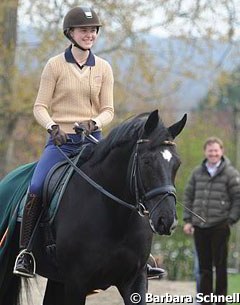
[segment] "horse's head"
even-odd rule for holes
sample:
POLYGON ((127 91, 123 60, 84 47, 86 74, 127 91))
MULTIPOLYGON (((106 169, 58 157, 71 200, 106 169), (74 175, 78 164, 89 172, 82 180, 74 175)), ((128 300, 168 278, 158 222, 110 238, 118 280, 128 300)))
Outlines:
POLYGON ((175 177, 180 164, 180 160, 175 148, 174 138, 181 132, 185 125, 186 121, 186 115, 178 122, 168 128, 164 126, 158 115, 158 110, 149 113, 144 113, 131 119, 127 120, 113 129, 107 137, 97 145, 90 165, 98 174, 105 168, 111 169, 108 174, 99 176, 99 180, 102 186, 110 190, 112 194, 116 194, 129 202, 124 202, 118 198, 117 202, 134 210, 137 208, 139 214, 148 215, 150 224, 153 231, 160 234, 170 234, 177 224, 176 207, 176 199, 174 183, 175 177))
POLYGON ((139 205, 139 209, 143 214, 148 215, 151 227, 154 232, 163 235, 170 235, 172 231, 176 226, 177 222, 176 207, 176 197, 174 183, 176 173, 180 165, 180 161, 173 139, 181 132, 186 124, 186 113, 181 120, 167 129, 159 119, 157 110, 149 115, 144 126, 141 137, 137 142, 131 164, 131 186, 132 192, 135 196, 139 205))

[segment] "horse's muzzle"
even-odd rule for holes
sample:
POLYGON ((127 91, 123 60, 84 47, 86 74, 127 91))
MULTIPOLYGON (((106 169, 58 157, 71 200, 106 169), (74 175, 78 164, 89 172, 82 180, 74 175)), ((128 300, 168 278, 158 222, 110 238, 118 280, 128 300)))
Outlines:
POLYGON ((177 222, 176 209, 175 202, 169 198, 171 200, 168 200, 158 209, 154 211, 149 220, 150 226, 153 232, 158 234, 161 235, 171 235, 172 233, 175 229, 177 225, 178 221, 177 222))
POLYGON ((152 230, 154 234, 155 233, 161 235, 171 235, 175 229, 177 225, 178 222, 176 218, 174 218, 174 220, 170 226, 165 224, 163 219, 160 218, 156 227, 151 220, 151 218, 149 222, 152 230))

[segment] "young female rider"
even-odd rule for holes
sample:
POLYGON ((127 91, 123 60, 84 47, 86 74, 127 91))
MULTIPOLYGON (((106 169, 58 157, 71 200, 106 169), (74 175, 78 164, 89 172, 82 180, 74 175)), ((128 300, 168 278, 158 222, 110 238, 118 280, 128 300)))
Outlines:
POLYGON ((77 122, 83 124, 87 132, 93 135, 97 139, 101 139, 101 128, 111 122, 114 114, 113 101, 113 85, 114 81, 111 67, 108 62, 97 56, 92 53, 91 49, 97 38, 101 24, 95 11, 87 7, 75 7, 66 14, 63 24, 63 31, 65 36, 71 41, 71 45, 62 53, 50 59, 47 63, 42 73, 38 94, 34 106, 34 115, 39 124, 49 132, 50 136, 42 155, 35 169, 29 188, 26 205, 24 211, 20 239, 20 248, 22 249, 16 260, 14 273, 27 277, 34 277, 33 266, 33 257, 32 253, 26 250, 35 225, 42 209, 42 190, 45 177, 54 164, 64 159, 55 145, 61 146, 61 148, 68 156, 78 150, 80 146, 81 136, 74 132, 74 123, 77 122))
MULTIPOLYGON (((24 211, 20 239, 20 243, 21 251, 16 260, 14 273, 20 275, 27 277, 34 277, 33 258, 33 254, 27 251, 27 247, 37 220, 42 209, 42 189, 45 177, 51 168, 58 162, 64 159, 56 147, 56 145, 61 145, 61 149, 68 155, 69 155, 79 150, 81 137, 79 134, 74 133, 74 123, 78 122, 85 127, 86 132, 91 133, 96 139, 101 139, 101 128, 111 122, 114 114, 113 101, 113 76, 111 66, 104 60, 92 53, 91 49, 96 40, 101 24, 97 15, 93 10, 87 7, 75 7, 66 14, 63 24, 63 31, 65 36, 71 41, 71 45, 62 53, 50 59, 44 69, 41 78, 38 94, 34 106, 34 115, 37 121, 51 134, 35 170, 31 181, 24 211), (67 141, 68 138, 73 142, 67 141)), ((164 270, 147 265, 147 269, 148 277, 162 277, 164 270)))

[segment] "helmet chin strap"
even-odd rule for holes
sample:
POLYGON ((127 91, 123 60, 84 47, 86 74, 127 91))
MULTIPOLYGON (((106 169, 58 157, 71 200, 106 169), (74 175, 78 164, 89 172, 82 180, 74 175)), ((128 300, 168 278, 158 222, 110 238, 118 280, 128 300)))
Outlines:
POLYGON ((79 49, 83 51, 86 51, 91 50, 89 48, 85 49, 87 48, 82 48, 77 42, 73 41, 73 45, 79 49))
POLYGON ((72 42, 74 46, 83 51, 88 51, 89 49, 90 48, 85 49, 87 48, 83 48, 73 39, 71 39, 71 43, 72 42))

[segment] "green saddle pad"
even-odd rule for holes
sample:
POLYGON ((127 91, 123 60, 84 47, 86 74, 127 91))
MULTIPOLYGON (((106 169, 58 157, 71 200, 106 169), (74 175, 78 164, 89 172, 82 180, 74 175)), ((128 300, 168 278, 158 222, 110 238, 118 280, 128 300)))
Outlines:
POLYGON ((35 167, 37 163, 36 162, 24 165, 19 167, 12 171, 1 180, 0 185, 0 242, 5 234, 5 238, 0 247, 0 270, 1 268, 1 264, 3 260, 4 254, 11 239, 13 231, 14 231, 17 219, 19 204, 25 194, 27 190, 34 171, 35 167), (7 235, 5 233, 7 229, 7 235))

